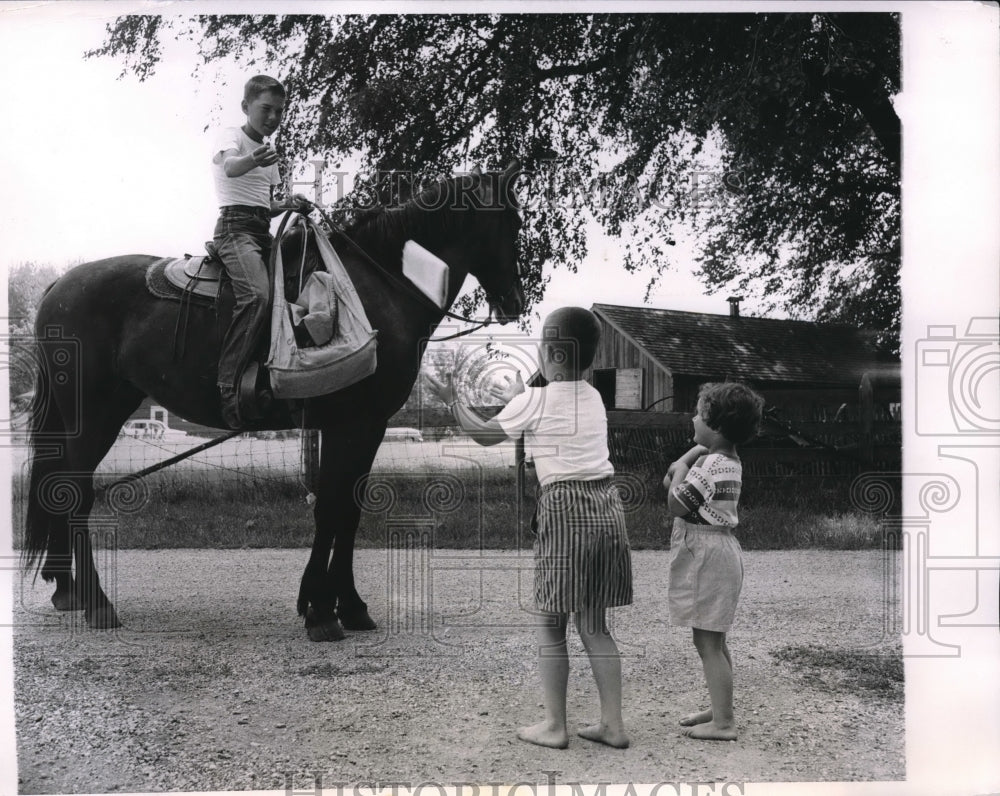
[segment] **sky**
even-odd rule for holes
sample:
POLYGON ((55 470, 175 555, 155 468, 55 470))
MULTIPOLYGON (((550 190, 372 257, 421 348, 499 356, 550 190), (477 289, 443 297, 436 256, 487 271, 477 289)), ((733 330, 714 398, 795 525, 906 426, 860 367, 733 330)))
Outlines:
MULTIPOLYGON (((995 3, 914 3, 859 6, 903 10, 903 93, 895 103, 903 123, 903 296, 904 464, 908 487, 903 509, 929 536, 922 549, 925 558, 903 583, 910 608, 941 606, 917 618, 926 623, 948 611, 953 618, 993 610, 981 633, 971 619, 957 638, 945 623, 908 629, 903 641, 906 653, 908 778, 932 794, 1000 791, 995 762, 1000 742, 1000 719, 997 715, 1000 649, 995 610, 1000 557, 996 485, 1000 480, 1000 427, 995 384, 1000 373, 996 320, 1000 303, 1000 106, 998 21, 995 3), (943 360, 926 355, 930 349, 951 356, 970 351, 981 364, 971 384, 956 384, 954 370, 933 366, 943 360), (927 501, 921 484, 935 473, 955 483, 957 508, 950 515, 927 501), (955 425, 956 390, 971 388, 983 426, 964 430, 955 425), (920 646, 932 634, 961 644, 956 658, 938 658, 920 646), (989 599, 978 606, 957 570, 966 565, 989 599), (933 590, 946 575, 960 587, 933 590)), ((216 211, 208 164, 206 125, 241 123, 238 104, 243 74, 208 73, 196 82, 182 48, 144 85, 131 76, 117 81, 120 65, 103 59, 82 60, 81 51, 100 45, 105 21, 137 4, 0 2, 0 74, 4 75, 0 121, 0 268, 28 260, 56 265, 126 253, 179 254, 199 251, 212 232, 216 211)), ((628 277, 618 268, 615 242, 594 239, 591 254, 576 275, 554 274, 546 306, 600 302, 641 305, 648 276, 628 277)), ((675 272, 652 298, 651 306, 726 314, 726 294, 708 297, 690 274, 690 252, 677 247, 675 272)), ((2 594, 12 594, 11 573, 0 567, 0 625, 8 625, 2 594)), ((8 679, 0 677, 0 713, 8 715, 12 699, 8 679)), ((897 783, 880 783, 878 793, 916 792, 897 783)), ((205 9, 194 4, 160 3, 145 9, 205 9)), ((10 637, 0 633, 0 657, 10 657, 10 637)), ((818 4, 772 5, 772 9, 803 11, 818 4)), ((3 735, 13 731, 0 725, 0 750, 14 747, 3 735)), ((734 4, 705 4, 699 10, 733 10, 734 4)), ((412 10, 417 6, 394 3, 379 10, 412 10)), ((10 483, 0 480, 0 500, 10 483)), ((250 10, 248 3, 222 6, 250 10)))
MULTIPOLYGON (((142 83, 132 74, 119 78, 123 64, 108 58, 83 58, 83 53, 102 44, 105 24, 116 16, 115 4, 68 3, 13 12, 8 8, 0 19, 0 58, 5 74, 17 73, 22 79, 5 82, 5 102, 10 110, 1 122, 6 190, 0 199, 6 233, 0 253, 0 265, 7 268, 24 261, 62 265, 125 253, 176 255, 202 252, 204 240, 210 239, 217 212, 209 162, 212 130, 221 125, 240 125, 245 120, 238 107, 246 74, 238 64, 206 68, 199 78, 192 77, 195 52, 189 43, 167 42, 155 74, 142 83)), ((590 253, 575 275, 564 269, 545 272, 553 276, 546 301, 538 306, 540 316, 561 304, 613 303, 642 306, 650 273, 629 275, 620 266, 620 247, 593 225, 590 230, 590 253)), ((650 306, 701 312, 728 313, 727 293, 709 296, 692 272, 693 249, 682 240, 670 252, 672 267, 650 298, 650 306)), ((309 185, 296 188, 310 196, 309 185)))

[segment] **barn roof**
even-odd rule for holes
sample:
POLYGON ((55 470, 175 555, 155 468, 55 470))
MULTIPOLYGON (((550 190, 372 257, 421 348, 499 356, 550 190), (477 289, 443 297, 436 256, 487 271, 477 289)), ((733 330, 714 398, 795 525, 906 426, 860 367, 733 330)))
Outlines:
POLYGON ((592 310, 673 374, 768 381, 834 384, 847 382, 855 386, 864 372, 885 367, 887 360, 876 351, 873 333, 847 326, 801 321, 699 313, 594 303, 592 310))

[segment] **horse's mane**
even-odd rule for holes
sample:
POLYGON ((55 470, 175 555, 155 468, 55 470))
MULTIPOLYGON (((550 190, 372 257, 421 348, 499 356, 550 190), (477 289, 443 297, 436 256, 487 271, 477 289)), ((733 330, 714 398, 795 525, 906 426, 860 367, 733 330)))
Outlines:
MULTIPOLYGON (((397 205, 381 205, 356 211, 350 220, 335 227, 331 237, 342 236, 374 256, 379 243, 407 238, 420 238, 431 242, 445 238, 467 223, 471 213, 449 212, 449 208, 458 207, 461 201, 469 202, 468 198, 460 196, 459 191, 467 190, 468 185, 462 186, 460 177, 437 181, 409 199, 397 205)), ((304 268, 300 270, 296 264, 285 265, 285 295, 293 299, 298 293, 299 281, 318 267, 321 261, 318 251, 314 246, 308 246, 304 268)), ((292 252, 301 252, 303 229, 297 225, 282 238, 290 247, 292 252)))
POLYGON ((404 235, 411 237, 422 234, 431 239, 445 236, 460 228, 470 217, 469 213, 451 212, 472 200, 468 184, 462 184, 463 178, 456 177, 437 181, 399 205, 381 205, 356 211, 354 217, 342 229, 347 235, 387 239, 404 235))

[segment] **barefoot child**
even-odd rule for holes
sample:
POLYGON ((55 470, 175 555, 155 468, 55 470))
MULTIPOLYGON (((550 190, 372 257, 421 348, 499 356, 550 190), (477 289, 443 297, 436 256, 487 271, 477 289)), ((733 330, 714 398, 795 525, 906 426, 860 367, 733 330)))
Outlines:
POLYGON ((247 122, 240 127, 225 128, 217 134, 212 158, 213 172, 220 213, 214 232, 214 242, 225 269, 231 278, 235 301, 232 319, 221 346, 217 382, 220 393, 223 420, 233 430, 243 425, 238 410, 237 384, 252 354, 257 337, 267 319, 270 285, 267 262, 271 246, 270 219, 284 210, 295 209, 305 212, 312 206, 306 197, 296 194, 281 202, 272 199, 273 189, 279 184, 278 155, 267 139, 279 126, 285 106, 285 89, 275 78, 259 75, 246 82, 242 107, 247 122))
POLYGON ((622 504, 610 477, 614 474, 607 449, 607 418, 600 394, 581 377, 593 360, 600 334, 598 318, 584 308, 568 307, 556 310, 545 319, 543 338, 539 346, 540 369, 549 383, 544 387, 525 390, 520 377, 500 396, 508 403, 494 419, 485 422, 464 405, 456 403, 453 387, 427 376, 432 390, 452 408, 463 429, 478 443, 488 446, 524 433, 526 454, 533 456, 540 487, 536 516, 534 596, 541 618, 537 632, 545 714, 543 721, 518 730, 519 739, 546 747, 565 748, 568 744, 566 709, 569 662, 565 637, 569 617, 572 613, 597 683, 601 714, 600 723, 578 730, 581 737, 622 749, 629 745, 621 713, 622 691, 620 653, 606 625, 605 611, 609 607, 627 605, 632 601, 631 560, 622 504))
POLYGON ((702 385, 693 422, 695 447, 671 465, 663 483, 669 489, 668 508, 674 517, 668 587, 668 603, 672 624, 693 627, 693 642, 701 658, 712 708, 684 717, 680 722, 689 738, 735 740, 737 736, 733 711, 732 661, 725 637, 733 622, 743 577, 741 546, 733 534, 737 521, 737 505, 740 495, 742 469, 736 446, 750 440, 758 432, 764 399, 742 384, 732 383, 702 385))

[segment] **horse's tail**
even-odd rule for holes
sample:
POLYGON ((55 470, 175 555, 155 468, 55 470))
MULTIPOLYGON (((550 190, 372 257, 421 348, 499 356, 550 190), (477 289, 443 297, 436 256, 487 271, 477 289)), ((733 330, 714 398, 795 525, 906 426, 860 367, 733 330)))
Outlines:
MULTIPOLYGON (((31 461, 26 506, 22 559, 25 569, 42 566, 42 555, 48 548, 53 522, 50 503, 51 481, 52 474, 63 468, 61 452, 65 445, 65 423, 54 395, 48 361, 36 339, 37 367, 34 393, 30 409, 28 426, 31 461), (54 448, 46 450, 45 440, 52 440, 54 448)), ((43 580, 51 580, 53 576, 42 570, 43 580)))

